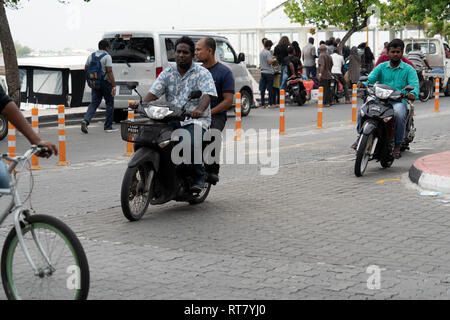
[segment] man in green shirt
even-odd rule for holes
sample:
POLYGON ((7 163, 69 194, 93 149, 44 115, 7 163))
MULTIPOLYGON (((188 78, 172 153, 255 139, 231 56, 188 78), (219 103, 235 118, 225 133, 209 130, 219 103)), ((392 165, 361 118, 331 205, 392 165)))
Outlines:
MULTIPOLYGON (((419 95, 419 81, 415 69, 401 60, 404 49, 404 42, 400 39, 395 39, 389 43, 388 48, 389 62, 380 63, 369 75, 367 83, 359 83, 358 86, 362 87, 368 84, 378 83, 388 85, 397 90, 400 91, 408 85, 414 86, 414 90, 407 95, 407 99, 414 101, 419 95)), ((391 100, 390 103, 394 109, 394 116, 395 122, 394 126, 395 132, 395 145, 393 155, 397 159, 401 157, 400 148, 404 138, 406 123, 406 115, 407 111, 405 101, 400 102, 391 100)), ((360 119, 358 112, 358 128, 360 119)))

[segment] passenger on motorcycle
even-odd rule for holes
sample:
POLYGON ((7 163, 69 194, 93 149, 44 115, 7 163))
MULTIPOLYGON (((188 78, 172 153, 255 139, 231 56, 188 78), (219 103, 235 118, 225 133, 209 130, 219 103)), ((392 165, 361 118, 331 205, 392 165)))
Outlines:
POLYGON ((408 59, 413 63, 414 67, 417 72, 420 84, 423 80, 422 70, 423 72, 424 68, 425 64, 429 70, 431 68, 427 60, 425 55, 421 50, 420 44, 418 43, 414 43, 413 46, 413 51, 410 51, 408 55, 408 59))
POLYGON ((298 77, 299 67, 301 68, 302 66, 301 62, 299 58, 295 56, 295 51, 293 47, 289 46, 287 50, 288 54, 288 56, 284 58, 284 63, 288 68, 288 79, 296 78, 298 77))
MULTIPOLYGON (((184 128, 189 132, 191 139, 191 148, 192 160, 196 153, 202 154, 202 149, 203 135, 209 127, 211 123, 211 114, 210 107, 211 97, 216 97, 217 94, 214 82, 210 72, 202 66, 196 65, 193 61, 195 53, 195 45, 191 38, 184 36, 176 41, 175 48, 175 59, 176 65, 172 64, 160 74, 146 96, 145 96, 142 103, 148 103, 156 100, 165 95, 167 102, 177 107, 185 106, 185 108, 190 114, 190 118, 180 123, 173 124, 184 128), (202 91, 202 97, 198 100, 189 101, 189 93, 197 90, 202 91), (199 130, 201 130, 201 134, 195 133, 199 130)), ((205 171, 202 160, 200 163, 190 162, 193 167, 193 175, 194 181, 192 187, 192 191, 198 192, 203 188, 205 181, 205 171)), ((137 109, 138 105, 136 103, 131 105, 132 109, 137 109)))
MULTIPOLYGON (((359 83, 358 86, 363 88, 367 83, 372 84, 377 82, 381 84, 386 84, 399 91, 400 91, 408 85, 414 86, 414 90, 407 95, 407 99, 414 101, 419 95, 419 83, 416 71, 410 66, 402 61, 401 59, 404 49, 404 42, 400 39, 395 39, 389 43, 388 48, 389 62, 385 62, 376 67, 369 75, 366 83, 359 83)), ((394 127, 395 133, 393 157, 397 159, 401 157, 401 153, 400 149, 404 138, 406 122, 406 114, 407 110, 405 101, 401 102, 391 101, 390 102, 394 110, 394 127)), ((359 137, 355 144, 352 145, 352 148, 356 149, 359 137)), ((359 129, 360 116, 358 111, 358 127, 359 129)))
MULTIPOLYGON (((210 128, 223 131, 227 120, 227 111, 232 108, 235 88, 235 82, 234 77, 230 69, 222 63, 217 62, 215 58, 216 44, 215 39, 207 37, 199 40, 196 45, 195 52, 198 61, 203 63, 203 66, 211 73, 215 83, 218 99, 211 101, 211 110, 212 122, 210 128)), ((220 165, 218 161, 220 158, 221 141, 214 141, 216 146, 212 155, 214 158, 214 163, 206 165, 206 171, 208 172, 210 182, 214 184, 219 181, 219 175, 220 165)))

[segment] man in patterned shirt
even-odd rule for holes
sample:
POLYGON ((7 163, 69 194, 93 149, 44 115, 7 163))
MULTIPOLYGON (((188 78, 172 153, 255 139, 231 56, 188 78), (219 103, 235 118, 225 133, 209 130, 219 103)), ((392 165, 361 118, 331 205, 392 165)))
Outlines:
MULTIPOLYGON (((195 53, 195 43, 188 37, 183 37, 178 39, 175 45, 175 59, 176 65, 172 64, 160 74, 147 95, 143 98, 143 103, 154 101, 165 95, 167 102, 175 106, 183 107, 190 113, 190 117, 179 125, 190 133, 191 141, 191 153, 193 157, 195 153, 202 153, 202 149, 203 135, 211 124, 211 112, 210 107, 211 97, 217 97, 217 94, 213 78, 208 70, 201 66, 194 64, 193 60, 195 53), (202 97, 193 101, 189 101, 189 94, 193 91, 202 91, 202 97), (193 134, 201 129, 202 134, 193 134)), ((205 170, 203 166, 203 160, 198 163, 193 163, 194 179, 191 191, 200 192, 204 186, 205 182, 205 170)), ((133 105, 134 108, 138 106, 133 105)))

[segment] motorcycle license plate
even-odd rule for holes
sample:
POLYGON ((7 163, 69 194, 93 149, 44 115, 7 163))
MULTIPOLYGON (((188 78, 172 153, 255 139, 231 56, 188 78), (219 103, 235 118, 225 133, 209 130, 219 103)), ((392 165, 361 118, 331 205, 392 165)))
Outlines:
POLYGON ((130 95, 132 94, 132 90, 130 89, 126 86, 119 86, 119 95, 130 95))

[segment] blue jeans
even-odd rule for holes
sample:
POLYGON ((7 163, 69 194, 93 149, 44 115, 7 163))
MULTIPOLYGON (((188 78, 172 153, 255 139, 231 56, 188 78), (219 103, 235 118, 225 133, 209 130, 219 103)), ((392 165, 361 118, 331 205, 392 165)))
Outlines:
POLYGON ((288 72, 288 68, 287 66, 283 66, 282 68, 282 72, 280 84, 280 90, 285 90, 285 92, 287 88, 288 72))
POLYGON ((2 161, 0 161, 0 189, 8 189, 10 188, 9 173, 8 173, 6 164, 2 161))
POLYGON ((274 103, 273 90, 274 74, 271 74, 261 73, 260 85, 261 101, 261 106, 265 106, 265 92, 267 89, 269 96, 269 102, 268 100, 269 105, 273 105, 274 103))
MULTIPOLYGON (((168 124, 178 129, 180 128, 184 129, 188 131, 190 135, 191 149, 191 164, 187 166, 191 167, 193 174, 193 178, 196 180, 200 179, 204 180, 206 175, 205 169, 203 165, 203 136, 206 130, 199 125, 191 124, 181 127, 180 122, 176 121, 170 121, 168 124), (200 153, 201 157, 200 163, 196 163, 195 158, 195 153, 200 153), (201 129, 201 135, 197 134, 197 138, 194 134, 195 130, 198 130, 201 129), (200 139, 197 142, 196 139, 196 138, 200 139)), ((182 135, 180 138, 180 144, 182 141, 182 135)))
POLYGON ((315 65, 313 66, 305 66, 305 71, 306 75, 308 78, 309 79, 316 78, 316 75, 317 69, 315 65))
POLYGON ((108 130, 112 128, 114 109, 114 98, 111 93, 112 89, 112 85, 105 80, 103 89, 98 90, 92 89, 91 98, 91 102, 85 115, 84 120, 89 124, 93 116, 95 115, 96 111, 100 104, 103 98, 105 99, 106 109, 106 117, 104 126, 104 130, 108 130))
MULTIPOLYGON (((394 117, 395 143, 395 147, 400 147, 404 139, 405 132, 406 126, 406 116, 407 110, 406 105, 402 102, 390 100, 389 103, 393 106, 394 112, 394 117)), ((359 135, 360 119, 360 111, 358 108, 357 117, 357 131, 359 135)))

